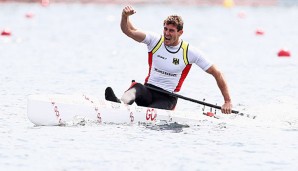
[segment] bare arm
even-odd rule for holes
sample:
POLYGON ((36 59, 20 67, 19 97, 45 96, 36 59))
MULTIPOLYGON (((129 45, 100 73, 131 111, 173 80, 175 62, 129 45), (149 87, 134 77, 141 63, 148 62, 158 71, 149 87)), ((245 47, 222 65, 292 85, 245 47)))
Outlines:
POLYGON ((129 19, 129 16, 137 12, 131 6, 127 6, 123 8, 121 22, 120 24, 122 32, 136 41, 141 42, 145 39, 146 36, 145 33, 139 30, 134 27, 129 19))
POLYGON ((224 78, 222 73, 218 70, 216 66, 212 65, 206 72, 212 75, 216 80, 218 86, 224 98, 224 102, 225 101, 221 108, 222 113, 229 114, 231 113, 232 108, 232 104, 230 95, 227 84, 224 78))

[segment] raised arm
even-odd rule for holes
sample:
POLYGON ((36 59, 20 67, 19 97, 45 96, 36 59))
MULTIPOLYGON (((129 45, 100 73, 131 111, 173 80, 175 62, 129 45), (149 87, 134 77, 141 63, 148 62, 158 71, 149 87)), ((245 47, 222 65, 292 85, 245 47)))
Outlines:
POLYGON ((122 32, 125 34, 129 37, 135 40, 135 41, 142 42, 145 38, 146 37, 145 33, 139 30, 134 27, 129 19, 129 15, 130 16, 136 13, 136 11, 131 6, 127 6, 123 8, 121 22, 120 24, 122 32))
POLYGON ((212 65, 207 71, 207 73, 211 74, 216 80, 218 86, 224 98, 224 103, 221 108, 222 113, 229 114, 231 113, 232 109, 232 104, 228 88, 227 84, 224 78, 222 73, 219 71, 215 65, 212 65))

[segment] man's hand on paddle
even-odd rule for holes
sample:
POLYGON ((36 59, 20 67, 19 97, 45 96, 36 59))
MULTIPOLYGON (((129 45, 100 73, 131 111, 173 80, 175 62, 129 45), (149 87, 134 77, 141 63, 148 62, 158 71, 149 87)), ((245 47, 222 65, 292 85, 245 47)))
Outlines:
POLYGON ((128 6, 124 7, 124 8, 122 12, 122 15, 127 17, 136 13, 136 12, 132 6, 128 6))
POLYGON ((225 114, 231 114, 232 110, 232 103, 230 102, 226 102, 222 105, 221 110, 221 112, 225 114))

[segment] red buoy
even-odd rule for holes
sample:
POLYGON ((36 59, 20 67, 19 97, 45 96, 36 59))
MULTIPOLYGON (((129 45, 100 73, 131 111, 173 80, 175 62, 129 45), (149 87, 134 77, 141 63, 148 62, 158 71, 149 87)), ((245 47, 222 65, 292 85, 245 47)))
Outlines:
POLYGON ((2 37, 3 36, 11 36, 11 32, 9 30, 5 29, 1 32, 2 37))
POLYGON ((214 115, 215 114, 211 112, 207 112, 206 115, 210 117, 213 117, 214 115))
POLYGON ((256 35, 264 35, 266 33, 261 29, 257 29, 255 32, 256 35))
POLYGON ((282 49, 278 52, 278 56, 281 57, 290 57, 291 55, 290 51, 286 49, 282 49))

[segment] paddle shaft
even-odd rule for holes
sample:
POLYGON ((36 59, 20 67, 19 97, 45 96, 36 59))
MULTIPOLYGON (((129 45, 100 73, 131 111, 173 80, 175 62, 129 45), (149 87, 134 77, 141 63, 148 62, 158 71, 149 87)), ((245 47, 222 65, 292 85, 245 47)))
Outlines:
MULTIPOLYGON (((208 103, 194 99, 187 97, 177 94, 169 92, 167 92, 167 91, 152 87, 148 86, 145 86, 149 89, 162 93, 167 94, 171 96, 183 99, 189 101, 197 103, 203 105, 218 109, 220 109, 221 111, 221 107, 213 104, 208 103)), ((235 114, 237 114, 240 112, 235 110, 234 110, 230 111, 235 114)))

